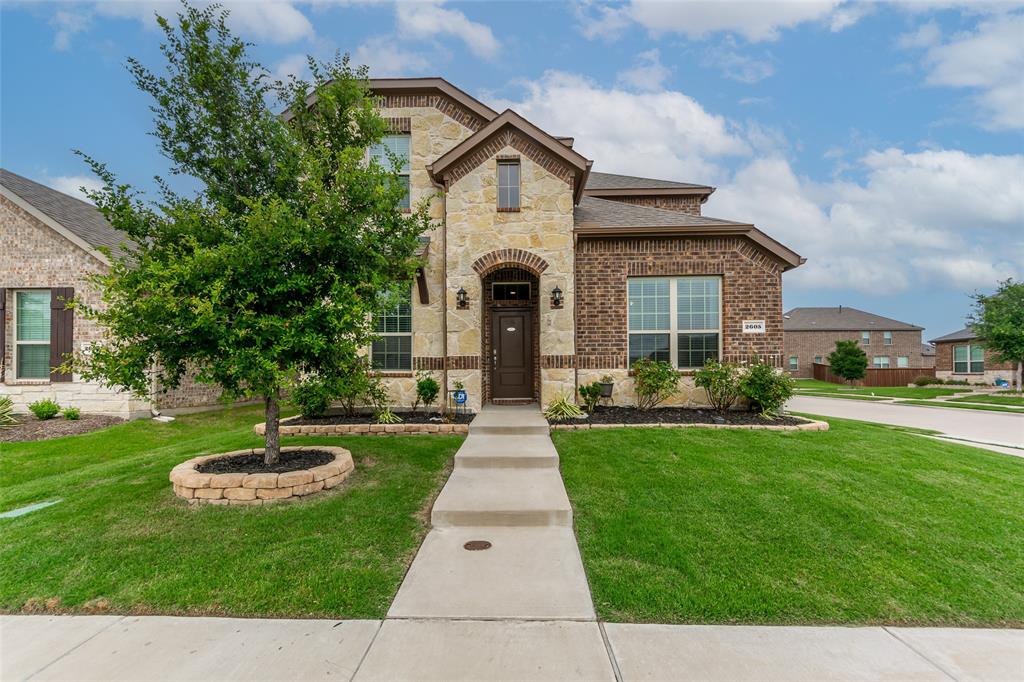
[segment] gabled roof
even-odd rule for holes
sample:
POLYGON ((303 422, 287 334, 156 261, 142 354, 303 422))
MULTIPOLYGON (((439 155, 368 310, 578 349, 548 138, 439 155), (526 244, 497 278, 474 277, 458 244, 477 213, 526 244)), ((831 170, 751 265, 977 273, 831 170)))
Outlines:
POLYGON ((511 109, 507 109, 482 128, 427 166, 428 171, 434 181, 440 184, 444 183, 447 174, 461 161, 506 129, 514 129, 536 143, 543 151, 560 160, 572 169, 575 177, 574 188, 574 201, 578 203, 582 194, 592 162, 525 119, 511 109))
POLYGON ((922 346, 922 350, 921 352, 922 356, 932 356, 936 355, 936 351, 935 346, 929 343, 923 343, 922 346))
POLYGON ((692 236, 730 236, 734 235, 747 237, 783 262, 786 270, 799 266, 805 259, 750 224, 688 214, 683 212, 642 206, 588 196, 584 196, 574 211, 575 233, 581 236, 631 236, 640 237, 685 235, 692 236))
POLYGON ((4 169, 0 168, 0 190, 4 196, 102 262, 109 264, 108 259, 96 248, 105 246, 115 253, 120 251, 120 245, 127 240, 127 235, 111 226, 104 216, 91 204, 4 169))
POLYGON ((598 172, 591 172, 584 193, 589 196, 667 195, 676 194, 686 194, 709 195, 713 192, 715 188, 704 185, 626 175, 598 172))
POLYGON ((944 342, 966 341, 970 341, 979 337, 968 327, 962 329, 931 340, 930 343, 934 344, 944 342))
POLYGON ((868 331, 872 330, 893 331, 921 331, 922 327, 878 315, 846 306, 836 307, 815 307, 795 308, 784 314, 784 331, 868 331))

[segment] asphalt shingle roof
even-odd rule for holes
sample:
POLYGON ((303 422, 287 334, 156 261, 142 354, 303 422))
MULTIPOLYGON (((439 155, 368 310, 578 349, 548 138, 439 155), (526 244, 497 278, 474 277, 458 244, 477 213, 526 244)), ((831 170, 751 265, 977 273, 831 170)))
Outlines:
POLYGON ((733 226, 746 224, 706 217, 692 215, 683 212, 649 207, 593 197, 584 196, 574 210, 574 221, 577 226, 583 223, 593 223, 603 227, 667 227, 690 226, 733 226))
POLYGON ((921 327, 845 306, 837 307, 817 307, 795 308, 784 314, 784 331, 810 331, 815 330, 838 331, 861 331, 875 329, 887 331, 908 331, 923 330, 921 327))
POLYGON ((584 190, 633 189, 707 189, 712 189, 705 185, 686 183, 624 175, 591 171, 584 190))
POLYGON ((105 218, 93 205, 4 169, 0 169, 0 184, 93 247, 108 247, 115 253, 119 251, 119 245, 127 239, 124 233, 112 227, 105 218))
POLYGON ((931 340, 931 343, 959 341, 969 341, 977 338, 976 334, 969 328, 965 328, 931 340))

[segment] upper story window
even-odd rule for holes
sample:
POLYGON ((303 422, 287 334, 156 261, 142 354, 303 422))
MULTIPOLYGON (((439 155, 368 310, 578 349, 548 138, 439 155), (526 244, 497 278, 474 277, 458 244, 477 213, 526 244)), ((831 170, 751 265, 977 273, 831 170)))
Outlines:
POLYGON ((391 134, 384 136, 381 141, 371 146, 369 152, 370 158, 377 161, 384 168, 392 168, 392 160, 389 153, 398 158, 400 165, 398 169, 399 177, 405 188, 405 194, 399 205, 403 209, 410 209, 411 205, 410 188, 410 133, 391 134))
POLYGON ((861 331, 861 341, 862 345, 870 345, 870 331, 861 331))
POLYGON ((380 337, 372 343, 370 351, 370 362, 373 369, 384 371, 412 371, 412 311, 411 288, 406 290, 402 298, 393 308, 384 311, 375 318, 375 330, 380 337))
POLYGON ((497 211, 515 212, 520 210, 520 159, 499 159, 497 163, 497 211))
POLYGON ((884 345, 893 345, 893 331, 884 331, 883 334, 883 341, 884 345))
POLYGON ((721 340, 721 320, 720 277, 683 277, 679 278, 629 278, 628 283, 628 348, 630 364, 641 358, 666 361, 681 369, 702 367, 706 359, 719 359, 721 340))
POLYGON ((984 350, 982 346, 975 344, 954 345, 953 352, 953 358, 954 364, 953 371, 956 373, 984 373, 984 350))
POLYGON ((51 369, 50 365, 51 353, 50 341, 51 319, 51 294, 49 290, 15 291, 15 362, 17 379, 34 379, 45 380, 50 377, 51 369))

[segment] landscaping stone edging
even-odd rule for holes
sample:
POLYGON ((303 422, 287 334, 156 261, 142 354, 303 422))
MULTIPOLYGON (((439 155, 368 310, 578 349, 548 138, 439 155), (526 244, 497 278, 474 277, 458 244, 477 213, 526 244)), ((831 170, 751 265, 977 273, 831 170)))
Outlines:
POLYGON ((796 425, 746 424, 712 424, 690 423, 657 423, 641 424, 633 423, 611 424, 550 424, 551 430, 577 430, 623 428, 701 428, 724 429, 766 430, 781 431, 829 431, 829 425, 826 421, 808 420, 808 423, 796 425))
POLYGON ((292 446, 281 448, 282 453, 309 450, 328 452, 334 455, 333 461, 316 467, 280 473, 224 473, 218 474, 200 473, 195 467, 210 460, 228 457, 264 453, 263 448, 241 450, 196 457, 179 464, 172 469, 169 476, 175 494, 193 504, 236 505, 257 505, 307 495, 337 486, 348 477, 354 468, 351 453, 345 448, 329 446, 292 446))
MULTIPOLYGON (((469 434, 469 424, 454 424, 434 423, 414 424, 410 423, 384 424, 372 423, 352 424, 303 425, 288 423, 299 418, 291 417, 280 421, 280 435, 362 435, 377 436, 411 434, 469 434)), ((257 435, 265 435, 265 423, 259 423, 252 428, 257 435)))

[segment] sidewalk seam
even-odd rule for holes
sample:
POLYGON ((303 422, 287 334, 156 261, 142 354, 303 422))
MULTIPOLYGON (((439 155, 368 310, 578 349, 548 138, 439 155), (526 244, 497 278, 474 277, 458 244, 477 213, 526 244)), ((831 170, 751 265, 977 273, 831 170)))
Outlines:
POLYGON ((387 618, 380 620, 374 633, 369 643, 364 651, 349 680, 351 682, 355 679, 376 639, 386 619, 387 618))
POLYGON ((105 632, 113 626, 123 622, 127 616, 120 616, 115 620, 78 644, 71 648, 33 672, 24 678, 26 682, 34 677, 60 660, 61 660, 99 635, 105 632))
POLYGON ((598 621, 598 626, 612 669, 616 682, 623 682, 623 678, 609 638, 605 629, 605 623, 602 621, 598 621))
POLYGON ((881 626, 881 629, 918 656, 923 660, 934 667, 947 677, 956 682, 961 682, 957 677, 938 663, 932 660, 922 652, 911 644, 900 637, 887 626, 881 626))

